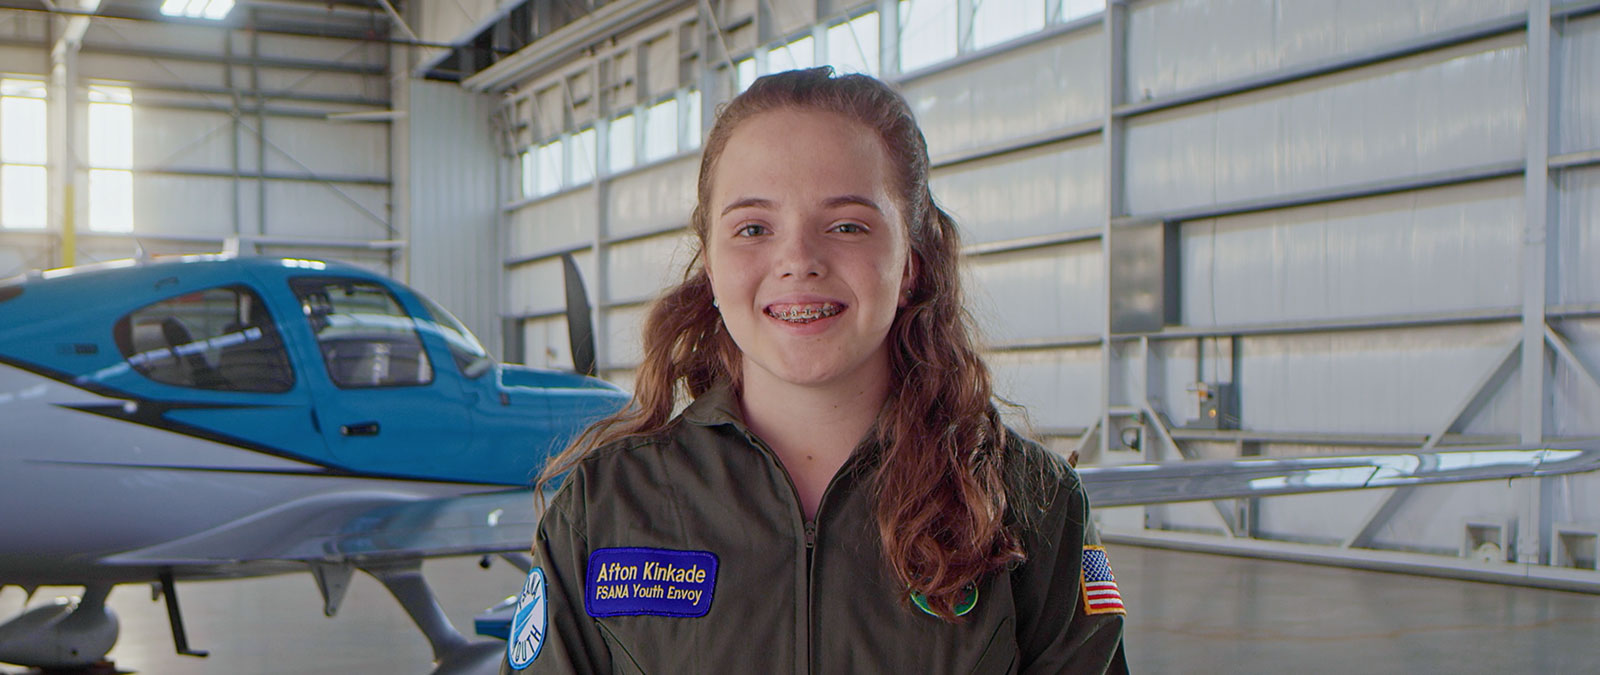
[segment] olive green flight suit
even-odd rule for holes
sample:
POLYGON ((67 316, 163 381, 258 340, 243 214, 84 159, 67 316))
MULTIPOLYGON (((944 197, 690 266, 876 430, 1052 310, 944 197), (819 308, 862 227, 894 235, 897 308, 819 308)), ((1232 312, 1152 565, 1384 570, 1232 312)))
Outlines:
POLYGON ((1120 613, 1088 614, 1080 584, 1084 546, 1099 544, 1078 476, 1045 449, 1021 440, 1012 447, 1038 461, 1056 462, 1060 469, 1023 539, 1027 562, 979 581, 976 605, 956 624, 919 611, 884 562, 867 486, 864 445, 826 488, 814 523, 805 521, 793 485, 774 453, 744 425, 730 390, 719 387, 696 400, 660 436, 615 444, 598 450, 573 470, 543 516, 534 547, 535 566, 545 575, 548 627, 533 663, 514 673, 796 673, 1126 673, 1120 613), (711 552, 718 561, 708 613, 699 618, 649 615, 591 618, 585 607, 590 552, 613 546, 711 552))

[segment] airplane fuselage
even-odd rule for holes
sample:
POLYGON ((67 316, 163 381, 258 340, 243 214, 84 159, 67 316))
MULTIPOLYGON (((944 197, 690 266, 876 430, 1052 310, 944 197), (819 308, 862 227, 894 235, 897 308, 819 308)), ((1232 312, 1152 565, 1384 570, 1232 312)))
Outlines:
POLYGON ((150 580, 157 569, 174 570, 182 577, 240 576, 305 568, 266 561, 219 567, 197 553, 223 548, 248 559, 251 542, 309 535, 383 503, 528 486, 538 468, 590 421, 620 408, 627 396, 609 384, 575 375, 493 364, 460 324, 410 289, 354 267, 308 261, 208 256, 75 270, 0 283, 0 583, 37 585, 150 580), (182 564, 188 554, 197 554, 194 568, 182 564))

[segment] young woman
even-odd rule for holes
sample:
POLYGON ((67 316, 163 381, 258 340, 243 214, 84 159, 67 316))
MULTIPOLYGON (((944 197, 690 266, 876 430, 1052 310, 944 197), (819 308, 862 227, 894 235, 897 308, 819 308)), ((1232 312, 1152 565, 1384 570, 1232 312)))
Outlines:
POLYGON ((534 546, 535 566, 519 601, 508 646, 508 671, 535 673, 1095 673, 1124 670, 1121 604, 1076 474, 1059 459, 1002 426, 959 289, 957 227, 931 199, 926 144, 905 101, 879 80, 817 68, 762 77, 721 112, 705 146, 692 227, 701 249, 681 282, 655 304, 645 324, 644 357, 631 407, 596 425, 545 469, 545 479, 567 473, 563 486, 546 510, 534 546), (693 401, 674 417, 680 387, 693 401))

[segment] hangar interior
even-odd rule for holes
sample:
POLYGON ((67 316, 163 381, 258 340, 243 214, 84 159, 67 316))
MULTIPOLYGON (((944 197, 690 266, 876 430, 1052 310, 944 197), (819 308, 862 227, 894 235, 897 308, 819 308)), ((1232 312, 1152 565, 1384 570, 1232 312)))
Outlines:
MULTIPOLYGON (((222 18, 170 16, 157 0, 2 0, 0 21, 0 275, 149 253, 236 251, 350 261, 405 281, 452 310, 506 361, 571 369, 560 256, 574 255, 589 287, 602 376, 627 387, 640 356, 637 335, 646 306, 693 253, 685 235, 702 141, 719 105, 764 73, 824 64, 893 81, 916 109, 935 165, 935 195, 964 228, 969 279, 1000 393, 1025 407, 1032 433, 1092 466, 1192 459, 1408 452, 1436 447, 1552 443, 1600 436, 1600 9, 1596 0, 1129 0, 768 0, 491 2, 487 0, 243 0, 222 18)), ((1108 538, 1127 542, 1459 576, 1492 575, 1548 587, 1599 591, 1600 475, 1113 509, 1100 514, 1108 538)))

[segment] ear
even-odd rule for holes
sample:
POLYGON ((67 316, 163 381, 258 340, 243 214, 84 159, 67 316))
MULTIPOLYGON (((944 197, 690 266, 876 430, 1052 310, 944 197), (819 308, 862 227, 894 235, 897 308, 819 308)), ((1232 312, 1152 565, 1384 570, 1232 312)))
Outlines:
POLYGON ((899 289, 898 307, 906 307, 909 303, 909 298, 916 285, 917 273, 917 258, 913 252, 908 251, 908 254, 899 289))

